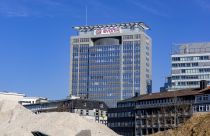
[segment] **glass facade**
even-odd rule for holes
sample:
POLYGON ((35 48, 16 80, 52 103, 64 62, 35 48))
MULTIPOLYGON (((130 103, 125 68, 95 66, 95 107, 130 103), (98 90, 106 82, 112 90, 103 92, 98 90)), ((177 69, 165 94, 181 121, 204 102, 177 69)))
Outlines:
POLYGON ((140 89, 140 41, 126 41, 124 42, 123 43, 123 95, 123 99, 131 97, 137 92, 138 93, 140 89))
POLYGON ((98 46, 96 45, 92 47, 90 47, 89 64, 89 98, 91 99, 95 99, 105 101, 109 106, 117 102, 120 98, 120 77, 121 79, 120 70, 120 53, 121 45, 102 45, 98 46))
POLYGON ((136 93, 141 94, 145 94, 151 91, 151 70, 151 39, 144 33, 141 28, 134 30, 127 29, 120 28, 119 34, 117 36, 116 34, 112 36, 111 34, 101 37, 101 35, 98 36, 91 33, 86 33, 80 32, 83 34, 76 36, 72 37, 71 44, 71 60, 70 87, 70 91, 71 95, 79 96, 85 98, 104 101, 109 107, 116 107, 117 101, 128 98, 133 97, 136 93), (126 34, 129 32, 131 34, 126 34))
POLYGON ((73 94, 78 95, 76 96, 89 97, 87 96, 88 90, 88 85, 89 67, 89 45, 87 44, 83 44, 79 45, 73 45, 73 59, 72 72, 72 76, 74 80, 72 82, 72 88, 73 94))

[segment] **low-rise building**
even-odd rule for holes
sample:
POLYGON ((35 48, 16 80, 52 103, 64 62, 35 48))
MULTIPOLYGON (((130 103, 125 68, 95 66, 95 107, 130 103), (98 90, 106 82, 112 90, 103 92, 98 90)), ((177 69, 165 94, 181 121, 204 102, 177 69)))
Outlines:
POLYGON ((23 97, 20 101, 19 99, 19 103, 22 105, 25 105, 34 104, 48 102, 48 99, 43 97, 23 97))
POLYGON ((41 97, 27 97, 25 94, 13 92, 2 91, 1 93, 0 91, 0 100, 5 100, 14 101, 21 104, 22 105, 33 104, 46 102, 48 101, 47 98, 41 97))
POLYGON ((200 112, 210 112, 210 88, 205 86, 207 85, 206 81, 201 81, 201 85, 200 88, 188 89, 173 91, 155 93, 137 96, 132 98, 123 100, 117 103, 117 108, 112 108, 108 110, 108 126, 116 132, 121 135, 130 136, 139 136, 146 135, 176 127, 187 120, 189 118, 195 113, 200 112))
POLYGON ((23 106, 35 113, 50 112, 69 112, 78 114, 81 116, 83 116, 88 119, 93 120, 99 123, 107 125, 107 112, 108 108, 106 104, 104 102, 100 101, 91 100, 83 99, 66 99, 62 100, 58 100, 50 101, 42 103, 32 104, 23 106))

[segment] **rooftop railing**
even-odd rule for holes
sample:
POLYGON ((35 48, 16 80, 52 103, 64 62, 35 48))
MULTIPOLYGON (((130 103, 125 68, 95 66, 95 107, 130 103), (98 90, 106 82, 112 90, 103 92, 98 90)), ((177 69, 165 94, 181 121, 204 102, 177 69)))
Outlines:
POLYGON ((192 43, 184 44, 174 45, 172 48, 171 54, 173 55, 178 54, 194 54, 198 53, 196 54, 205 53, 210 53, 210 43, 205 42, 203 43, 192 43))

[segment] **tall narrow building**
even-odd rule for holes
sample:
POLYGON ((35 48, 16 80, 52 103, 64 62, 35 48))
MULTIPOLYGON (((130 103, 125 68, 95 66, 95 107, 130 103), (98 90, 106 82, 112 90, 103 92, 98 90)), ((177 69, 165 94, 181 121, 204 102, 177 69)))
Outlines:
POLYGON ((117 101, 127 98, 132 97, 136 94, 145 94, 151 92, 152 88, 152 49, 151 38, 144 32, 150 28, 142 22, 135 22, 131 23, 125 23, 105 25, 83 26, 73 27, 78 33, 77 35, 71 37, 70 60, 70 95, 74 95, 90 99, 97 100, 102 100, 110 107, 116 106, 117 101))
POLYGON ((180 44, 176 46, 175 47, 172 51, 171 60, 172 64, 171 65, 172 69, 171 70, 171 88, 168 90, 174 90, 186 88, 196 88, 200 86, 200 81, 203 80, 209 81, 206 83, 209 83, 210 79, 210 42, 206 42, 202 43, 192 43, 180 44))

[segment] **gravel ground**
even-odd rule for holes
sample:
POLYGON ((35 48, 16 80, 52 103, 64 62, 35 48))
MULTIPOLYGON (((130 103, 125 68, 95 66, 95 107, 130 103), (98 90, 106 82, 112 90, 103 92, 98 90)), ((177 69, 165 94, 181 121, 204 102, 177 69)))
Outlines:
POLYGON ((22 106, 16 103, 17 102, 3 100, 1 101, 0 102, 0 130, 1 134, 0 135, 7 136, 33 136, 31 132, 34 131, 38 131, 51 136, 117 136, 117 134, 107 127, 105 125, 101 124, 95 122, 82 117, 74 113, 62 112, 42 113, 37 115, 26 109, 22 106))

